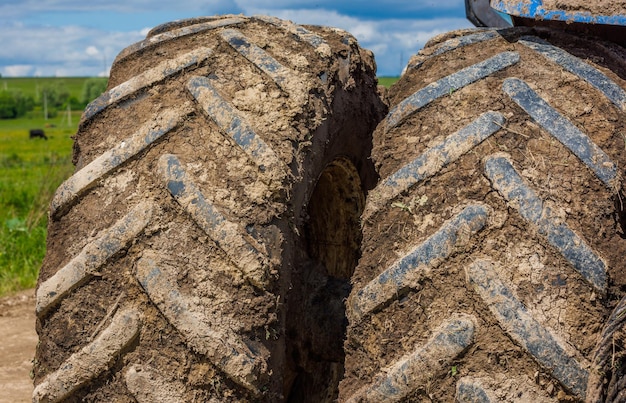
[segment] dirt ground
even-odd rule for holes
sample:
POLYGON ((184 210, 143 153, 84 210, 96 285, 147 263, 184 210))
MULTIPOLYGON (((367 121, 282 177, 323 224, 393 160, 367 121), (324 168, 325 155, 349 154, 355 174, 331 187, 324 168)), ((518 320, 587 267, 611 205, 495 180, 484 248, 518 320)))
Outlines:
POLYGON ((31 289, 6 297, 0 298, 0 358, 0 390, 0 403, 30 402, 33 389, 33 384, 30 376, 37 338, 35 330, 35 291, 31 289))

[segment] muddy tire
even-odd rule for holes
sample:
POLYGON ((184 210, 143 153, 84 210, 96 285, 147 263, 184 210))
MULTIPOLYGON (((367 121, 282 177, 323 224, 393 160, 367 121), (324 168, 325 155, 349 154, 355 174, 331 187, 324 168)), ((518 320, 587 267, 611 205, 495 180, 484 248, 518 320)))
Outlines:
MULTIPOLYGON (((609 375, 613 369, 607 362, 607 331, 624 325, 618 321, 603 333, 604 323, 626 291, 623 178, 626 155, 624 131, 626 122, 626 68, 623 50, 609 45, 545 31, 513 29, 461 31, 437 38, 411 61, 405 75, 389 92, 390 112, 374 133, 373 157, 382 181, 369 193, 363 218, 362 257, 353 276, 353 286, 346 308, 349 324, 345 346, 345 377, 340 386, 340 401, 414 401, 467 402, 584 400, 591 375, 609 375), (601 334, 605 334, 601 360, 594 359, 601 334)), ((618 350, 625 344, 617 337, 618 350)))
POLYGON ((364 205, 364 194, 378 180, 371 160, 371 133, 387 111, 377 95, 374 60, 371 53, 360 48, 353 37, 343 31, 320 27, 302 27, 270 17, 226 16, 188 20, 157 27, 146 39, 121 52, 113 66, 108 91, 86 108, 74 143, 75 174, 58 189, 51 206, 47 253, 37 287, 37 331, 40 337, 35 364, 35 401, 280 401, 315 388, 319 397, 335 398, 343 364, 342 339, 346 326, 342 300, 349 291, 349 277, 359 256, 359 218, 364 205), (306 329, 303 309, 318 325, 306 329), (325 345, 326 329, 340 335, 325 345), (315 310, 313 301, 323 301, 329 308, 315 310))

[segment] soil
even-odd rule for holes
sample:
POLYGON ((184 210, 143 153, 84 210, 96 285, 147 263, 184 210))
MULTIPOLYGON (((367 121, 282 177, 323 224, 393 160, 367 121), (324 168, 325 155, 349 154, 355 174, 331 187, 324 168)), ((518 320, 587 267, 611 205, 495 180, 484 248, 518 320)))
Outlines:
POLYGON ((33 383, 30 376, 35 349, 37 342, 37 335, 35 331, 35 291, 31 289, 9 296, 0 299, 0 340, 2 340, 0 347, 0 388, 2 392, 0 396, 0 403, 9 403, 30 402, 33 389, 33 383))

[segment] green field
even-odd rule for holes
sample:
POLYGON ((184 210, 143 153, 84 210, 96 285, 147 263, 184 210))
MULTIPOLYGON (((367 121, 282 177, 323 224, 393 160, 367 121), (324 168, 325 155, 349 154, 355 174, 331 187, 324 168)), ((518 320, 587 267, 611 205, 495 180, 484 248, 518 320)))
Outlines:
MULTIPOLYGON (((83 77, 65 77, 61 78, 49 77, 39 77, 35 78, 31 77, 18 77, 16 78, 0 78, 0 90, 19 90, 25 95, 32 96, 38 103, 41 97, 41 92, 44 87, 57 85, 61 84, 69 90, 70 94, 80 99, 84 83, 87 78, 83 77)), ((96 79, 106 82, 107 78, 101 77, 96 79)))
MULTIPOLYGON (((55 190, 74 170, 71 163, 72 141, 71 137, 76 131, 82 111, 60 112, 53 118, 45 120, 41 108, 37 108, 23 117, 15 119, 0 119, 0 295, 34 286, 45 251, 48 204, 55 190), (44 129, 48 139, 29 139, 29 129, 44 129)), ((0 89, 18 90, 35 98, 40 88, 61 81, 73 96, 80 97, 83 89, 83 84, 87 78, 0 78, 0 89)))
POLYGON ((399 80, 399 77, 379 77, 378 80, 378 84, 384 86, 388 88, 392 85, 399 80))

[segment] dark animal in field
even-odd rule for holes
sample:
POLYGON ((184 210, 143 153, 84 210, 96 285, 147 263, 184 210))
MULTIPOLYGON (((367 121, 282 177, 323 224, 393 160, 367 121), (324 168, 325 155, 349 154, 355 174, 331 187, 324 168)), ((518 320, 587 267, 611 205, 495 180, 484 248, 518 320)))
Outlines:
POLYGON ((31 129, 29 133, 29 138, 31 139, 38 138, 42 138, 46 140, 49 138, 45 135, 45 134, 44 130, 40 129, 31 129))

